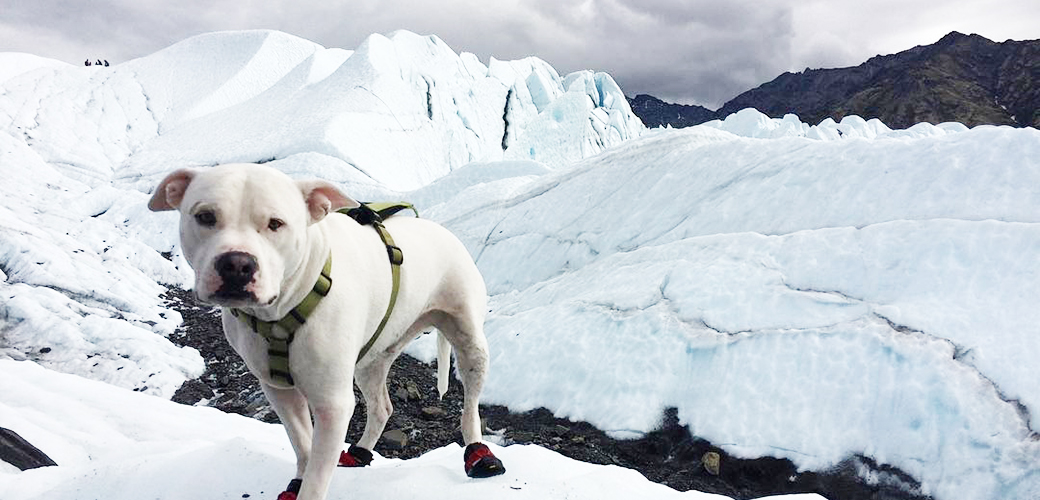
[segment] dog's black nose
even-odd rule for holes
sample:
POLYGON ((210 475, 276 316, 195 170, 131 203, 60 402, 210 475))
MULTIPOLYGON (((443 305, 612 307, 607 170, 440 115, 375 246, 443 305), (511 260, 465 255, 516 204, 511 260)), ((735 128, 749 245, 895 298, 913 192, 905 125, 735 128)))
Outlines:
POLYGON ((243 289, 253 278, 258 266, 254 257, 248 253, 235 251, 223 254, 216 260, 215 265, 216 271, 223 281, 222 289, 229 291, 243 289))

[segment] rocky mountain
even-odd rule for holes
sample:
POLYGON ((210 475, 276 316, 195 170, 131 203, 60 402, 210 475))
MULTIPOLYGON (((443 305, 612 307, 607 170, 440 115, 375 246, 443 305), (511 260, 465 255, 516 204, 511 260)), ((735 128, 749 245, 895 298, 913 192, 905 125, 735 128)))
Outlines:
POLYGON ((649 128, 670 125, 674 128, 682 128, 706 122, 717 118, 716 112, 702 106, 669 103, 655 97, 644 94, 640 94, 628 99, 631 109, 643 122, 649 128))
MULTIPOLYGON (((808 123, 818 123, 828 117, 838 120, 847 115, 857 115, 866 119, 877 118, 893 128, 904 128, 920 122, 936 123, 954 121, 970 126, 987 124, 1040 127, 1040 40, 994 42, 981 36, 952 32, 934 44, 916 47, 896 54, 874 57, 859 66, 833 69, 810 69, 797 73, 785 73, 773 80, 738 96, 722 106, 713 118, 725 116, 750 106, 774 118, 792 112, 808 123)), ((650 127, 658 115, 652 115, 644 122, 650 127)), ((633 110, 642 117, 640 108, 633 105, 633 110)), ((666 122, 678 127, 678 122, 666 122)))

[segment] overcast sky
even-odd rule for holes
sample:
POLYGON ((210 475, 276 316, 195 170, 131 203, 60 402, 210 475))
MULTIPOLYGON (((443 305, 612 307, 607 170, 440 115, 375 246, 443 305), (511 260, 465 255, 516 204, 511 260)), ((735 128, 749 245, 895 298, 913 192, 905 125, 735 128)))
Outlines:
POLYGON ((948 32, 977 33, 995 41, 1040 39, 1040 0, 442 0, 0 0, 0 51, 26 52, 80 65, 85 58, 110 60, 113 64, 149 54, 194 35, 212 31, 262 28, 282 30, 328 47, 355 48, 367 35, 403 29, 438 36, 457 52, 472 52, 486 63, 489 56, 506 60, 535 55, 553 65, 562 74, 586 68, 610 73, 630 97, 643 92, 673 102, 704 105, 713 109, 742 92, 775 78, 783 72, 814 68, 856 66, 876 54, 888 54, 935 42, 948 32))

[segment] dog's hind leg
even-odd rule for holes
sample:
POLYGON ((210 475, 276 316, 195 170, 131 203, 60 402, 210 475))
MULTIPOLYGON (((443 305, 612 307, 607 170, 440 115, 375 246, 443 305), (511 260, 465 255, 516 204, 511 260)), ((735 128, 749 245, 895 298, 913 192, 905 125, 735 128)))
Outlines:
POLYGON ((366 414, 366 422, 364 431, 362 436, 356 444, 350 447, 349 451, 341 456, 340 466, 361 466, 368 465, 372 458, 371 452, 382 433, 389 418, 393 411, 393 406, 389 396, 387 385, 387 378, 391 361, 382 354, 377 358, 359 368, 355 373, 355 380, 365 400, 366 414))
POLYGON ((479 414, 479 397, 487 371, 489 358, 486 339, 483 333, 482 322, 478 320, 481 316, 475 315, 445 315, 437 324, 438 329, 444 334, 456 351, 458 371, 464 388, 464 404, 461 419, 461 428, 466 449, 464 453, 465 471, 471 477, 489 477, 504 473, 505 469, 501 461, 494 456, 487 446, 482 443, 482 427, 479 414))

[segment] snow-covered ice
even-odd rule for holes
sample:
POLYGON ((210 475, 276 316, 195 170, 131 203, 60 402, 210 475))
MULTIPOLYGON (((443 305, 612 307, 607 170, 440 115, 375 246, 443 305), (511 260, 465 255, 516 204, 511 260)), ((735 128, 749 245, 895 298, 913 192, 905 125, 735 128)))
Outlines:
MULTIPOLYGON (((920 124, 902 131, 856 117, 810 125, 792 115, 774 120, 750 109, 688 130, 644 130, 609 75, 586 71, 562 76, 538 58, 483 63, 471 54, 456 54, 439 39, 405 32, 371 37, 354 50, 327 49, 281 32, 207 33, 143 58, 105 68, 72 66, 22 54, 0 54, 0 150, 0 426, 15 429, 62 465, 23 473, 0 470, 0 489, 28 498, 78 499, 76 491, 106 493, 116 479, 129 499, 172 487, 185 497, 271 496, 291 476, 292 458, 280 427, 164 401, 182 381, 202 373, 199 353, 167 341, 181 319, 159 298, 166 285, 190 285, 190 274, 177 246, 176 216, 146 211, 148 192, 171 168, 234 161, 263 161, 296 177, 321 176, 363 199, 406 198, 461 237, 480 265, 492 295, 487 330, 493 360, 483 399, 519 410, 545 406, 560 416, 588 421, 621 437, 653 430, 666 407, 675 407, 692 432, 739 456, 778 456, 817 471, 859 454, 910 473, 935 499, 1026 499, 1040 497, 1040 440, 1034 415, 1040 413, 1040 307, 1040 132, 1034 129, 920 124), (217 492, 170 474, 172 469, 215 480, 217 492)), ((407 468, 435 491, 531 496, 706 498, 695 493, 681 495, 618 469, 579 464, 533 446, 498 449, 511 473, 488 483, 469 482, 456 470, 458 450, 448 446, 411 461, 383 461, 365 472, 339 471, 333 490, 344 497, 392 484, 398 498, 416 493, 389 472, 407 468)), ((419 340, 408 352, 430 360, 433 342, 419 340)))
POLYGON ((1040 190, 1040 131, 987 127, 947 134, 897 135, 824 141, 792 136, 766 140, 738 137, 706 127, 654 132, 575 166, 539 177, 528 190, 451 222, 476 257, 494 295, 488 327, 495 369, 484 391, 485 398, 521 410, 545 405, 561 416, 585 420, 623 435, 653 428, 662 407, 675 406, 693 432, 740 456, 783 456, 808 469, 823 469, 854 453, 897 466, 922 481, 925 491, 944 499, 968 492, 972 498, 1026 498, 1037 491, 1040 448, 1032 415, 1040 405, 1036 298, 1040 296, 1040 190), (531 372, 529 362, 536 359, 543 369, 531 372))

